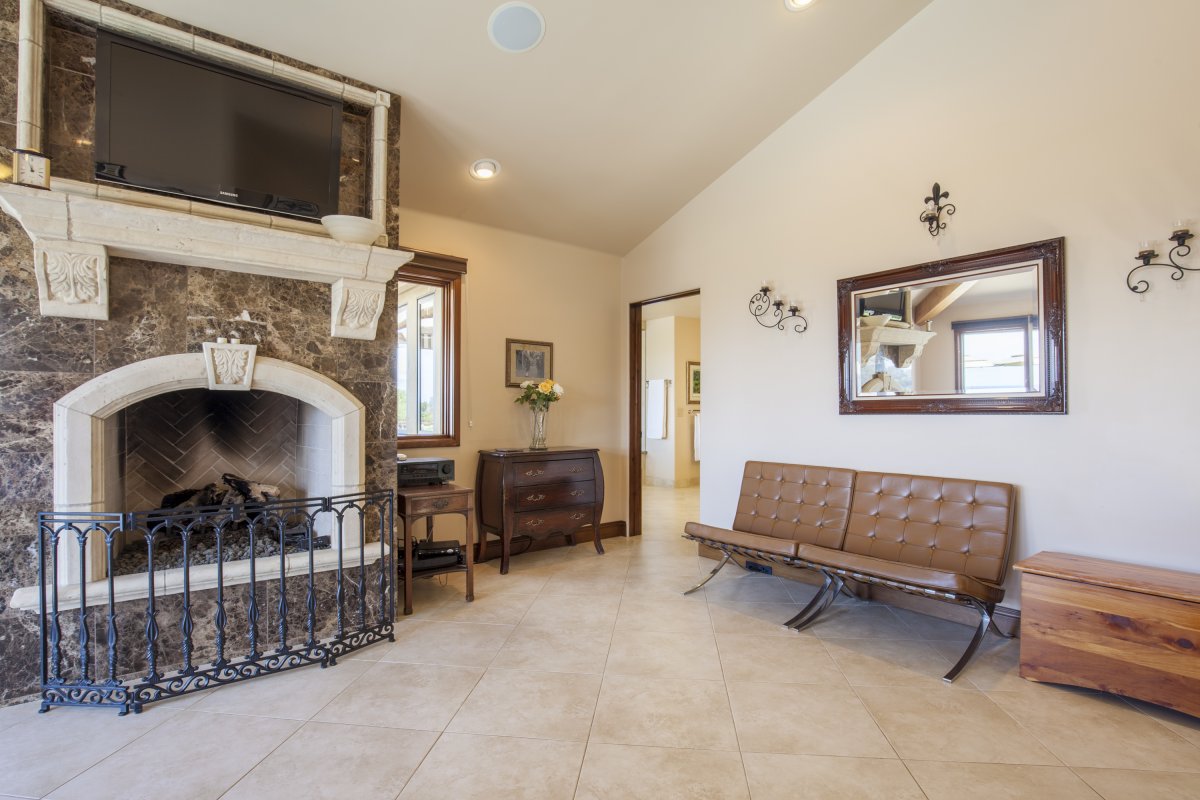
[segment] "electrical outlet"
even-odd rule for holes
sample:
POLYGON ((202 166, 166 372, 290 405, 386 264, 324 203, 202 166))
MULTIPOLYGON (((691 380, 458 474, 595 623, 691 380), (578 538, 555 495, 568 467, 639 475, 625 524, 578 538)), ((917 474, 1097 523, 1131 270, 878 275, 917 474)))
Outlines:
POLYGON ((745 569, 749 571, 756 572, 768 575, 773 574, 773 567, 748 560, 745 563, 745 569))

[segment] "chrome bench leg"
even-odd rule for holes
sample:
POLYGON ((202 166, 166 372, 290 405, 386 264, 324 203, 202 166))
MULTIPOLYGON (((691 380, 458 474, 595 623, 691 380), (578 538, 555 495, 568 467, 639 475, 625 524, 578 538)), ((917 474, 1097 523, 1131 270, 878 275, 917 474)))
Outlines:
POLYGON ((942 679, 949 684, 955 679, 975 654, 984 637, 991 622, 990 607, 971 599, 970 604, 980 613, 980 621, 976 631, 971 641, 960 657, 958 661, 942 679))
POLYGON ((798 615, 786 624, 796 631, 802 630, 814 622, 834 603, 844 585, 844 581, 838 576, 826 574, 826 582, 822 589, 798 615))
POLYGON ((696 591, 702 587, 714 577, 732 558, 732 554, 727 551, 723 551, 723 558, 714 569, 710 572, 710 574, 699 583, 691 588, 683 592, 684 595, 688 595, 696 591))

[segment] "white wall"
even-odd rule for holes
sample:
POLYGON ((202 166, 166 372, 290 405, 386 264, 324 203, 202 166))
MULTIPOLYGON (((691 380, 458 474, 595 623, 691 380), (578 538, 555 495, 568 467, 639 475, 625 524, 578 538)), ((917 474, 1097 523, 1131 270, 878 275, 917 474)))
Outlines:
POLYGON ((688 382, 687 361, 700 362, 700 322, 698 318, 675 317, 675 392, 672 407, 676 435, 674 443, 675 471, 675 486, 680 488, 698 485, 700 476, 699 465, 693 458, 693 419, 689 411, 699 409, 699 405, 688 405, 688 382))
MULTIPOLYGON (((456 460, 456 483, 473 487, 479 449, 529 446, 530 412, 513 402, 519 390, 505 387, 505 338, 553 342, 553 377, 565 387, 565 396, 552 406, 548 419, 548 444, 599 448, 607 488, 603 521, 626 519, 627 458, 621 421, 622 383, 616 379, 620 354, 627 349, 627 323, 618 320, 619 260, 616 256, 403 208, 399 210, 400 240, 404 246, 467 258, 468 270, 463 286, 461 444, 459 448, 424 448, 405 451, 412 457, 439 456, 456 460)), ((438 535, 457 533, 457 520, 438 521, 438 535)))
MULTIPOLYGON (((666 380, 666 409, 676 408, 676 390, 679 385, 676 379, 675 358, 675 317, 665 317, 645 321, 646 344, 645 351, 644 380, 666 380)), ((644 483, 653 486, 671 487, 675 485, 676 475, 675 441, 677 437, 678 420, 672 411, 667 411, 665 423, 665 438, 645 437, 644 483)), ((647 394, 647 404, 653 402, 647 394)))
POLYGON ((710 524, 730 524, 743 461, 768 459, 1007 481, 1019 486, 1016 557, 1052 549, 1200 572, 1200 520, 1196 508, 1200 432, 1197 310, 1200 306, 1200 274, 1175 283, 1159 270, 1148 295, 1134 296, 1124 284, 1140 239, 1164 240, 1178 217, 1200 222, 1199 4, 1190 0, 936 0, 830 89, 758 146, 623 260, 623 299, 639 300, 699 285, 702 290, 705 444, 701 517, 710 524), (1058 236, 1066 236, 1068 416, 839 416, 837 406, 836 279, 1058 236), (803 336, 758 328, 745 306, 765 273, 786 296, 799 298, 811 325, 803 336), (934 180, 950 191, 958 212, 935 241, 916 219, 934 180))

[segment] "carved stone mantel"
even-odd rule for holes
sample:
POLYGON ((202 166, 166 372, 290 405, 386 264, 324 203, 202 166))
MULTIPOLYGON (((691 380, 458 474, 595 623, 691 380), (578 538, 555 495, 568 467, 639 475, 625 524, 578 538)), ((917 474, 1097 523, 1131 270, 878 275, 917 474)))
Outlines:
POLYGON ((907 367, 921 355, 925 346, 936 333, 913 328, 903 328, 880 325, 865 325, 860 323, 858 331, 860 365, 864 365, 875 357, 882 345, 891 345, 899 347, 899 356, 896 363, 899 368, 907 367))
POLYGON ((331 335, 344 338, 375 339, 386 284, 400 267, 414 257, 411 252, 336 241, 327 237, 230 220, 210 218, 183 211, 142 206, 90 196, 0 183, 0 209, 18 221, 33 241, 42 315, 96 319, 108 319, 108 256, 115 256, 331 284, 331 335))

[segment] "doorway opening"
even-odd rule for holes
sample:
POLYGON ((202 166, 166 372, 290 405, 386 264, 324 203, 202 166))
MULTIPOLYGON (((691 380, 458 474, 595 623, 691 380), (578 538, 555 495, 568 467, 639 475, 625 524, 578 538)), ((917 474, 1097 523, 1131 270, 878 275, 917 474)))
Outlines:
POLYGON ((679 517, 698 519, 701 426, 700 289, 696 289, 630 303, 629 464, 629 515, 630 535, 640 535, 652 528, 673 526, 679 517), (643 519, 644 509, 651 514, 643 519))

